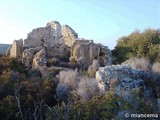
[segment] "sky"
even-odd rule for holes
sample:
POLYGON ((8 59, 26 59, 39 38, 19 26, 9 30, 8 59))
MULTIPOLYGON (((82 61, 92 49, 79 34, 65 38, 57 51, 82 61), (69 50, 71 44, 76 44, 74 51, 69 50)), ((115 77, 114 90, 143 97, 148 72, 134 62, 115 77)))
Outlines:
POLYGON ((7 43, 11 44, 13 41, 21 38, 24 39, 26 38, 28 33, 32 31, 32 29, 40 27, 46 27, 47 22, 54 21, 59 21, 61 25, 66 24, 73 28, 78 34, 80 39, 82 38, 94 40, 95 43, 100 43, 107 46, 112 50, 115 46, 117 41, 120 37, 128 35, 137 29, 141 31, 146 30, 144 29, 151 28, 156 29, 160 28, 160 0, 0 0, 0 43, 7 43))

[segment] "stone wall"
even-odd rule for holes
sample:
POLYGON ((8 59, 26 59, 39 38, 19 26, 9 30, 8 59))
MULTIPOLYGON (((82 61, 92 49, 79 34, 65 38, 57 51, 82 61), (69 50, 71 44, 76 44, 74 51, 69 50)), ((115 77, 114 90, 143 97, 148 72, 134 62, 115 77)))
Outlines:
POLYGON ((78 35, 72 28, 67 25, 63 26, 61 26, 59 22, 55 21, 54 21, 47 23, 46 27, 42 27, 34 29, 28 34, 27 39, 24 40, 24 45, 27 49, 28 48, 34 47, 42 45, 47 46, 52 46, 56 44, 63 44, 65 42, 66 45, 70 47, 78 36, 78 35))
POLYGON ((23 48, 23 40, 21 39, 19 40, 14 40, 12 45, 9 49, 7 55, 11 57, 21 59, 22 58, 23 48))
POLYGON ((67 54, 70 50, 66 44, 59 44, 61 45, 57 45, 46 47, 46 56, 49 58, 57 57, 61 57, 67 54))
POLYGON ((71 56, 70 60, 73 61, 78 61, 78 60, 83 58, 84 61, 86 65, 90 65, 94 59, 97 59, 101 66, 102 65, 110 65, 111 63, 111 53, 109 49, 107 48, 109 47, 103 46, 104 45, 94 43, 92 40, 85 40, 83 39, 82 41, 80 40, 75 41, 72 47, 71 48, 71 56))
MULTIPOLYGON (((152 78, 153 77, 151 72, 147 72, 139 69, 133 69, 129 66, 119 65, 112 65, 110 66, 100 67, 98 71, 96 73, 96 78, 99 84, 99 87, 102 92, 106 92, 110 90, 114 90, 117 95, 121 96, 126 99, 130 99, 131 95, 131 92, 137 89, 142 89, 147 91, 144 91, 146 97, 148 97, 152 94, 146 93, 148 92, 146 88, 145 81, 151 80, 152 78)), ((150 92, 152 92, 151 90, 150 92)))
POLYGON ((67 25, 63 25, 65 26, 62 26, 62 33, 65 44, 69 47, 71 47, 75 41, 78 37, 78 35, 72 28, 67 25))

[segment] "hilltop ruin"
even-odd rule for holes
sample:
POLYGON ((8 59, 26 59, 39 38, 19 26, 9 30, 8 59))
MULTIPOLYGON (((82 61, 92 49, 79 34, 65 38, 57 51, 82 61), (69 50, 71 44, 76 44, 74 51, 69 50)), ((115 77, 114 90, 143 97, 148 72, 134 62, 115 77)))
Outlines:
POLYGON ((22 39, 18 40, 14 40, 13 44, 12 45, 8 50, 7 52, 7 56, 17 58, 27 67, 38 68, 41 66, 46 66, 48 59, 60 57, 65 57, 63 56, 69 55, 70 61, 78 62, 80 60, 88 66, 91 64, 94 59, 97 59, 100 64, 104 66, 107 65, 111 64, 111 53, 107 46, 102 46, 104 45, 94 43, 93 40, 89 40, 83 39, 78 38, 78 34, 70 27, 67 25, 62 25, 58 22, 57 21, 54 21, 47 23, 46 27, 42 27, 34 29, 29 33, 26 39, 22 40, 22 39))

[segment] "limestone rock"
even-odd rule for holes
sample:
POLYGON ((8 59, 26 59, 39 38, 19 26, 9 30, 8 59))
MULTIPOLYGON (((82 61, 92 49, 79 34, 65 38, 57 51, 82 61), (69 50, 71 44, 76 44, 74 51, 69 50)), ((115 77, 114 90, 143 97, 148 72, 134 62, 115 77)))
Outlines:
POLYGON ((6 54, 10 57, 17 58, 20 60, 22 58, 23 48, 23 40, 21 39, 19 40, 14 40, 12 45, 8 50, 6 54))
POLYGON ((23 51, 22 59, 22 63, 27 67, 31 67, 33 58, 34 56, 34 51, 31 49, 27 49, 23 51))
POLYGON ((112 65, 110 66, 100 67, 98 71, 96 73, 96 78, 99 82, 99 87, 103 93, 104 92, 107 91, 111 89, 111 86, 114 86, 116 94, 119 95, 128 100, 131 96, 131 92, 137 89, 145 89, 145 84, 144 80, 146 79, 150 79, 153 77, 148 73, 138 69, 133 69, 129 66, 116 65, 112 65), (117 78, 117 82, 116 80, 117 78))
POLYGON ((42 49, 34 55, 33 61, 32 64, 32 68, 39 68, 41 66, 45 66, 46 64, 46 55, 45 57, 46 53, 46 52, 44 48, 42 49))
POLYGON ((43 46, 37 46, 39 47, 26 49, 23 51, 22 58, 22 63, 27 67, 32 67, 32 63, 34 55, 43 48, 41 47, 43 46))
POLYGON ((109 51, 108 47, 102 46, 103 45, 93 43, 93 41, 89 40, 76 40, 71 48, 71 57, 70 59, 74 61, 78 61, 81 58, 83 58, 86 65, 90 65, 94 59, 97 59, 101 66, 102 65, 109 65, 111 62, 111 58, 110 49, 109 51))

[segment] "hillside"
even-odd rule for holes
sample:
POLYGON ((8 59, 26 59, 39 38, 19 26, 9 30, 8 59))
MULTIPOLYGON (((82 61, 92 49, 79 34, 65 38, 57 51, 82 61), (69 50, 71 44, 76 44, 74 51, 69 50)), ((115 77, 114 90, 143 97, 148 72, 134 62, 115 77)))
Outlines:
POLYGON ((9 44, 0 44, 0 54, 6 55, 4 54, 6 54, 6 50, 8 49, 8 47, 12 46, 9 44))

